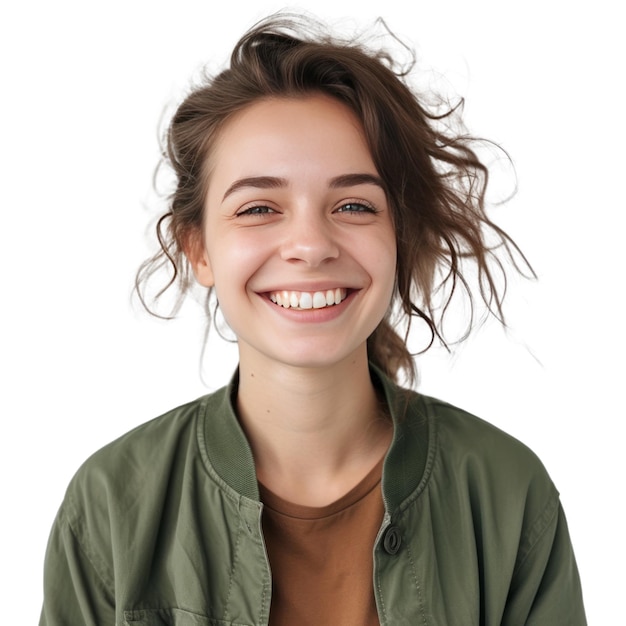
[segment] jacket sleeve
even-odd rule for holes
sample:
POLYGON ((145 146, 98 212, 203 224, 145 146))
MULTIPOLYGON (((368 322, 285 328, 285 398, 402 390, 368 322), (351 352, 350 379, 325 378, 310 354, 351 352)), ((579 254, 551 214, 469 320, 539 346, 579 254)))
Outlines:
POLYGON ((526 544, 520 551, 515 569, 504 616, 502 620, 502 626, 540 626, 553 625, 586 626, 586 620, 578 571, 563 509, 559 503, 547 525, 539 525, 531 531, 526 544))
POLYGON ((57 516, 48 543, 44 568, 44 599, 39 626, 106 626, 115 624, 115 610, 113 594, 87 553, 84 546, 80 544, 68 520, 62 507, 57 516))

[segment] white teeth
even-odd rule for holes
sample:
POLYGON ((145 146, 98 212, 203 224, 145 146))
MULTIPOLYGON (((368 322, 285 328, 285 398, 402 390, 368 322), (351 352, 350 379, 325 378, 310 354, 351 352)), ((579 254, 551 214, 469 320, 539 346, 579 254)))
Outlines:
MULTIPOLYGON (((315 292, 312 299, 312 306, 317 309, 322 308, 328 305, 327 299, 325 294, 321 292, 315 292)), ((301 298, 301 307, 304 308, 304 306, 302 303, 304 296, 309 294, 304 294, 301 298)), ((329 304, 334 304, 334 300, 329 304)))
POLYGON ((269 295, 270 300, 276 304, 284 308, 311 309, 318 309, 338 304, 346 298, 347 294, 347 290, 342 288, 338 288, 333 290, 310 292, 282 291, 272 292, 269 295))

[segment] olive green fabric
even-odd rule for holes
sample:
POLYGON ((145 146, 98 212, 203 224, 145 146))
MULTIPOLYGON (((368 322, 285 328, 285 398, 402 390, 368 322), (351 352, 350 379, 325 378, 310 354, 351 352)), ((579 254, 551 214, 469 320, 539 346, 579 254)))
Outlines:
MULTIPOLYGON (((70 484, 51 533, 46 557, 44 600, 40 626, 167 625, 188 626, 267 625, 271 596, 271 575, 264 548, 259 497, 252 454, 231 406, 237 378, 230 386, 177 409, 134 430, 96 453, 83 465, 70 484)), ((374 546, 374 590, 381 625, 465 626, 586 625, 578 573, 558 493, 538 459, 524 445, 481 420, 443 402, 401 389, 373 370, 373 378, 385 393, 396 431, 383 468, 384 521, 374 546)))

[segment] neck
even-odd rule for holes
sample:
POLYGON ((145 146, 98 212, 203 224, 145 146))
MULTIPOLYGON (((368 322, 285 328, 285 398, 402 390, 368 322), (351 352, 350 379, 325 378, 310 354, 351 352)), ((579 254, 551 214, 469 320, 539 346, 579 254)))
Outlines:
POLYGON ((269 489, 285 499, 303 504, 322 505, 335 500, 357 483, 382 457, 391 439, 391 427, 371 381, 365 349, 328 368, 297 368, 274 363, 257 369, 246 359, 241 360, 237 406, 240 420, 252 448, 259 480, 269 489))

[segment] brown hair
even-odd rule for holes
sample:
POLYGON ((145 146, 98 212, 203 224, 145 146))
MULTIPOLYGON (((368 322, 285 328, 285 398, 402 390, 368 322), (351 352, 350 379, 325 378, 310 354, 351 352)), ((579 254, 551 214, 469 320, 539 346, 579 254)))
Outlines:
MULTIPOLYGON (((474 322, 472 287, 466 269, 471 266, 474 287, 489 311, 504 324, 502 306, 507 283, 502 260, 509 259, 517 272, 522 264, 532 275, 532 270, 512 239, 487 217, 484 204, 489 171, 476 155, 475 140, 467 136, 459 118, 461 106, 449 107, 443 112, 429 111, 406 82, 408 71, 396 70, 392 58, 384 52, 373 52, 354 41, 343 41, 323 34, 319 26, 298 19, 281 17, 262 21, 243 36, 233 49, 229 67, 193 90, 178 107, 168 128, 164 158, 176 174, 176 187, 169 201, 169 211, 157 222, 157 235, 161 250, 139 268, 136 280, 137 294, 150 312, 145 283, 158 269, 168 265, 172 271, 169 282, 156 294, 155 301, 172 285, 179 285, 178 306, 193 283, 184 251, 189 239, 200 232, 207 189, 206 163, 220 129, 231 115, 261 98, 301 96, 320 91, 345 103, 360 118, 377 169, 383 180, 395 227, 398 259, 394 297, 390 311, 368 340, 369 359, 394 379, 403 371, 413 381, 416 375, 413 357, 405 343, 412 317, 425 321, 430 333, 429 349, 436 337, 444 346, 443 317, 458 287, 467 294, 470 304, 466 337, 474 322), (404 339, 395 329, 399 320, 405 323, 404 339)), ((209 293, 204 304, 209 315, 209 293)))

